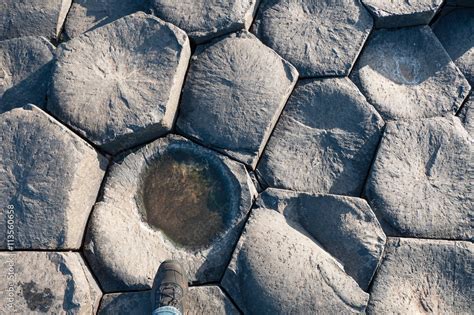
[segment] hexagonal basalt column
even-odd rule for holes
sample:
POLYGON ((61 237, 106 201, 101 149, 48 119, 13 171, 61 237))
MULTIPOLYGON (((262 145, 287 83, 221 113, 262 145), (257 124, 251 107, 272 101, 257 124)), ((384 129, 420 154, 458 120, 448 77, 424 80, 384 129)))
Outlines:
MULTIPOLYGON (((227 298, 219 287, 214 285, 208 286, 190 287, 184 300, 184 315, 219 314, 235 315, 240 314, 233 303, 227 298)), ((151 291, 142 291, 140 292, 118 293, 107 294, 103 297, 98 315, 113 315, 117 314, 138 315, 149 314, 153 313, 151 291)))
POLYGON ((474 280, 472 269, 474 262, 474 245, 470 242, 412 239, 394 239, 390 238, 385 249, 385 256, 374 280, 367 314, 385 314, 397 312, 408 314, 471 314, 473 297, 472 286, 474 280))
POLYGON ((393 30, 382 30, 375 32, 362 53, 355 67, 352 77, 354 81, 369 100, 386 120, 395 119, 406 119, 439 116, 457 111, 468 94, 470 89, 469 84, 436 38, 429 27, 425 26, 393 30))
POLYGON ((264 183, 272 187, 323 193, 330 193, 360 196, 366 178, 381 135, 383 120, 350 80, 345 79, 303 80, 297 85, 287 104, 258 164, 257 173, 264 183))
POLYGON ((284 215, 287 220, 295 222, 309 235, 315 239, 330 254, 343 264, 345 272, 356 280, 360 287, 366 290, 381 258, 386 238, 376 217, 365 200, 358 198, 342 196, 318 194, 317 195, 276 189, 267 189, 259 198, 256 204, 257 208, 271 209, 279 212, 284 215))
POLYGON ((387 235, 400 236, 470 240, 473 236, 471 219, 474 200, 472 188, 472 172, 474 168, 473 151, 473 141, 456 117, 448 118, 436 118, 405 122, 392 122, 388 123, 369 177, 365 193, 372 208, 377 215, 387 235))
MULTIPOLYGON (((352 278, 345 273, 342 266, 322 248, 316 242, 311 233, 302 226, 303 216, 299 217, 297 211, 286 209, 289 213, 285 214, 284 199, 281 205, 278 200, 271 206, 277 209, 283 208, 281 213, 258 203, 253 210, 235 250, 233 257, 223 278, 222 285, 245 314, 290 314, 363 313, 369 298, 368 294, 363 291, 352 278)), ((354 220, 356 216, 347 213, 348 217, 354 220)), ((345 228, 339 227, 340 231, 345 228)))
POLYGON ((96 314, 102 294, 79 253, 66 252, 62 253, 54 252, 30 252, 0 252, 0 269, 2 276, 0 283, 1 300, 0 313, 5 314, 96 314))
POLYGON ((168 0, 151 0, 151 7, 154 14, 161 18, 174 24, 186 31, 190 38, 195 42, 199 44, 218 36, 243 29, 248 30, 252 22, 259 0, 214 1, 202 0, 182 1, 168 0))
POLYGON ((186 81, 184 86, 177 127, 180 132, 202 143, 226 154, 254 168, 277 120, 297 80, 298 74, 294 67, 280 57, 273 51, 264 45, 249 32, 241 32, 218 40, 198 48, 192 60, 186 81))
POLYGON ((113 165, 105 185, 103 200, 96 204, 86 238, 86 255, 103 287, 107 291, 145 289, 151 287, 152 281, 160 263, 166 259, 174 258, 182 262, 191 280, 201 282, 218 281, 222 275, 256 193, 255 189, 243 165, 215 153, 178 136, 170 136, 158 140, 128 156, 119 164, 113 165))
POLYGON ((4 235, 0 241, 0 249, 79 249, 89 214, 96 199, 105 170, 107 161, 85 142, 51 117, 34 106, 28 106, 11 110, 0 115, 0 188, 0 204, 2 208, 0 215, 0 235, 4 235), (14 237, 5 237, 13 231, 14 237))
POLYGON ((0 41, 0 111, 4 111, 15 106, 21 106, 33 103, 39 106, 45 105, 46 101, 47 85, 49 80, 51 61, 54 55, 54 46, 42 37, 36 37, 31 36, 0 41))
POLYGON ((470 9, 466 8, 462 8, 454 10, 447 10, 447 12, 441 16, 433 26, 433 31, 444 47, 454 62, 464 75, 471 85, 474 85, 474 8, 470 9))
POLYGON ((8 0, 2 0, 0 3, 0 40, 33 35, 40 36, 44 36, 50 39, 54 40, 58 38, 68 11, 71 5, 72 0, 32 0, 28 1, 8 0))
POLYGON ((444 1, 442 0, 419 0, 413 1, 397 0, 393 1, 381 0, 361 0, 363 2, 375 18, 375 26, 378 28, 390 28, 412 26, 417 25, 428 24, 441 7, 444 1))
POLYGON ((184 32, 176 27, 157 18, 143 13, 136 13, 79 36, 59 46, 57 59, 47 108, 56 116, 106 151, 113 154, 156 138, 168 132, 172 127, 190 54, 189 40, 184 32))
POLYGON ((373 21, 370 15, 358 0, 262 0, 258 10, 253 30, 262 41, 295 66, 302 77, 316 77, 332 75, 344 76, 348 74, 372 28, 373 21))
POLYGON ((146 4, 149 0, 75 0, 72 5, 67 16, 64 26, 64 30, 66 37, 71 38, 75 37, 85 32, 104 25, 127 15, 140 11, 146 10, 146 4))

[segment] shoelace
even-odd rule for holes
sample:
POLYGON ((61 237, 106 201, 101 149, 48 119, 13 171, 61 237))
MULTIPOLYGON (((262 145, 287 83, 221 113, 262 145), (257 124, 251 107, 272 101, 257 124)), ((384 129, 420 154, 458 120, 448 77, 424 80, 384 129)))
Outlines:
POLYGON ((162 305, 166 305, 175 307, 179 307, 181 305, 182 291, 181 287, 177 285, 171 283, 169 284, 165 284, 165 286, 161 287, 159 292, 160 296, 159 304, 162 305))

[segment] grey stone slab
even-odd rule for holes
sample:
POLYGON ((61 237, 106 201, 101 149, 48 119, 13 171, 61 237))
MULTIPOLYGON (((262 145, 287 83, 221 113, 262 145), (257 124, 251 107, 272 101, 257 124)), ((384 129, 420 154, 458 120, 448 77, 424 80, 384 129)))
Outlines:
POLYGON ((193 143, 179 136, 171 135, 158 140, 127 156, 112 167, 106 181, 102 200, 95 205, 86 237, 85 250, 86 255, 105 292, 149 289, 160 263, 167 259, 175 259, 181 262, 188 274, 189 279, 198 283, 206 283, 219 280, 223 273, 242 229, 247 214, 257 193, 243 165, 193 143))
POLYGON ((57 117, 107 152, 112 154, 152 140, 168 132, 172 127, 175 116, 180 94, 190 55, 189 41, 185 33, 176 27, 144 13, 135 13, 79 36, 59 46, 49 95, 47 109, 57 117))
POLYGON ((66 252, 29 252, 0 252, 0 270, 2 274, 2 281, 0 281, 0 313, 5 314, 96 314, 102 294, 99 288, 82 259, 80 253, 66 252))
POLYGON ((257 166, 257 173, 260 179, 269 186, 303 191, 360 196, 366 178, 381 135, 383 120, 350 80, 343 78, 339 79, 305 80, 299 82, 289 100, 257 166))
POLYGON ((461 120, 466 130, 467 130, 471 137, 474 137, 474 97, 471 93, 471 95, 468 100, 463 106, 460 111, 457 115, 461 120))
MULTIPOLYGON (((227 298, 219 287, 214 285, 208 286, 190 287, 184 301, 184 314, 189 315, 214 314, 240 314, 233 303, 227 298)), ((113 293, 104 295, 98 315, 136 315, 151 314, 153 310, 152 307, 152 299, 150 295, 150 291, 143 291, 139 292, 113 293)))
POLYGON ((180 133, 188 136, 205 145, 224 153, 254 168, 277 120, 298 78, 296 69, 263 44, 253 35, 247 32, 240 32, 199 47, 193 56, 184 86, 177 126, 180 133))
POLYGON ((97 196, 107 163, 106 159, 101 156, 87 143, 51 117, 33 105, 4 112, 0 116, 0 202, 2 209, 0 216, 0 234, 6 236, 13 233, 15 237, 1 237, 0 249, 80 249, 86 224, 97 196))
POLYGON ((16 107, 20 107, 32 103, 40 106, 44 106, 46 102, 46 96, 51 67, 51 62, 54 56, 54 46, 43 37, 31 36, 0 41, 0 112, 16 107))
POLYGON ((454 10, 449 10, 446 14, 442 14, 433 26, 433 31, 444 47, 458 68, 459 68, 471 85, 474 85, 474 8, 470 9, 466 8, 461 8, 454 10))
POLYGON ((85 32, 107 24, 125 16, 140 11, 145 11, 148 6, 148 0, 75 0, 72 4, 64 24, 64 34, 66 38, 70 39, 79 35, 85 32))
POLYGON ((368 314, 472 314, 472 302, 474 298, 472 287, 474 280, 472 270, 474 259, 474 247, 471 242, 410 239, 395 239, 387 241, 385 257, 374 280, 371 292, 371 296, 368 308, 368 314))
POLYGON ((293 221, 287 219, 279 212, 262 208, 254 208, 244 230, 222 281, 223 286, 244 314, 322 314, 335 313, 342 314, 363 313, 369 298, 368 294, 363 291, 352 278, 345 273, 341 265, 318 245, 306 232, 303 228, 293 221))
POLYGON ((386 237, 375 215, 365 200, 358 198, 324 194, 311 194, 275 189, 268 189, 257 198, 256 207, 274 210, 284 215, 288 222, 293 221, 318 242, 322 247, 342 264, 346 273, 356 280, 360 287, 366 291, 377 268, 383 252, 386 237))
POLYGON ((252 22, 259 0, 238 0, 234 1, 216 0, 212 1, 202 0, 184 0, 180 1, 170 0, 150 0, 153 13, 162 19, 170 22, 186 31, 188 35, 195 43, 199 44, 219 36, 244 29, 248 30, 252 22))
POLYGON ((413 1, 397 0, 393 0, 389 1, 385 0, 362 0, 362 1, 375 18, 375 26, 378 28, 392 28, 428 24, 441 7, 443 4, 444 0, 417 0, 413 1))
POLYGON ((252 30, 265 44, 273 49, 297 68, 301 77, 344 76, 349 73, 361 49, 371 30, 373 23, 372 17, 358 0, 262 0, 258 10, 252 30))
POLYGON ((474 207, 473 180, 474 161, 473 156, 474 147, 472 139, 456 117, 436 118, 413 121, 388 123, 367 183, 365 194, 372 208, 378 217, 387 235, 417 237, 471 240, 473 236, 472 216, 474 207))
POLYGON ((72 0, 31 0, 27 1, 9 0, 2 0, 0 3, 0 40, 26 36, 43 36, 51 40, 57 40, 61 32, 65 18, 71 5, 72 0))
POLYGON ((470 85, 452 61, 441 44, 428 26, 422 26, 392 30, 377 30, 369 40, 358 61, 352 74, 352 78, 362 92, 374 106, 385 120, 423 118, 446 115, 457 111, 470 91, 470 85))

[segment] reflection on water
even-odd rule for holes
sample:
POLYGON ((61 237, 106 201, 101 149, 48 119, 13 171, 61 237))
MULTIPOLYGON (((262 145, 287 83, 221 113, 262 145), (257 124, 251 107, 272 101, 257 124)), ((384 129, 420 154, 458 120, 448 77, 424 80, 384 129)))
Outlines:
POLYGON ((164 155, 147 170, 143 181, 142 194, 146 222, 153 227, 161 230, 174 242, 182 246, 196 248, 208 245, 226 226, 226 219, 224 214, 229 208, 229 196, 227 186, 222 179, 222 175, 204 159, 182 152, 172 155, 164 155))

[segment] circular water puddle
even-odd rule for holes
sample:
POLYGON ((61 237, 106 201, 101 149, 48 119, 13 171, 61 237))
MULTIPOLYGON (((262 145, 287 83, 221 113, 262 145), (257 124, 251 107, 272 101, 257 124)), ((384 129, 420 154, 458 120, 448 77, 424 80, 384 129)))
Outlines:
POLYGON ((142 183, 142 193, 143 215, 146 222, 152 227, 160 230, 177 245, 195 248, 203 247, 210 244, 217 236, 227 228, 230 223, 231 192, 224 176, 218 166, 202 157, 193 155, 184 151, 164 154, 149 167, 145 172, 142 183))

